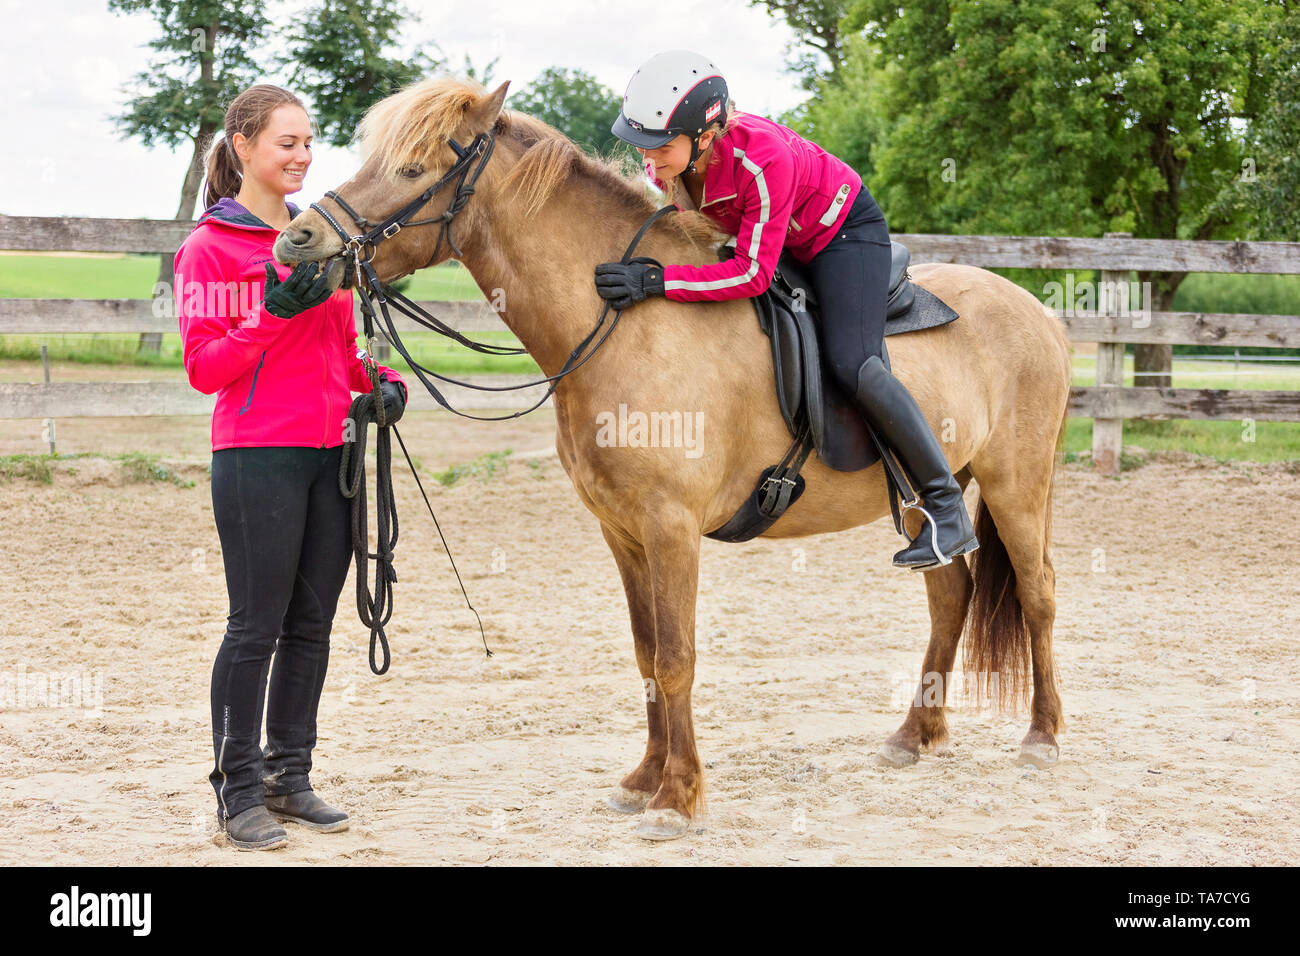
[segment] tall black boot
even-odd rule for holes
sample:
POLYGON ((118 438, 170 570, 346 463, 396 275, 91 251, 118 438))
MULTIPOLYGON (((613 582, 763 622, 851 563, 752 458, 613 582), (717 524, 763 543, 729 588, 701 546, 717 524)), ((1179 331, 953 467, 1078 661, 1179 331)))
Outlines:
POLYGON ((910 392, 885 366, 880 357, 871 355, 858 371, 855 402, 883 443, 893 450, 908 473, 921 502, 916 506, 928 520, 911 544, 893 556, 895 566, 924 570, 949 564, 953 557, 977 550, 978 544, 957 483, 935 435, 910 392))

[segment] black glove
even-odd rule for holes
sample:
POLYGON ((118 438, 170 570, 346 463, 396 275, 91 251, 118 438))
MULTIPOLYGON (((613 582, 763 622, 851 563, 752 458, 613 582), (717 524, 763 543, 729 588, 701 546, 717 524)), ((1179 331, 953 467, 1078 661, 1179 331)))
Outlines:
POLYGON ((635 260, 629 263, 610 262, 598 265, 595 270, 595 281, 598 294, 610 302, 612 307, 618 310, 626 309, 652 295, 665 295, 663 266, 653 261, 635 260))
POLYGON ((379 372, 380 392, 384 404, 385 424, 391 425, 397 422, 402 416, 406 402, 406 394, 402 384, 395 382, 390 382, 387 377, 387 372, 379 372))
POLYGON ((328 287, 328 272, 319 270, 319 263, 304 261, 295 267, 288 278, 281 282, 271 261, 265 264, 267 280, 263 303, 268 312, 278 317, 287 319, 316 306, 325 301, 333 292, 328 287))

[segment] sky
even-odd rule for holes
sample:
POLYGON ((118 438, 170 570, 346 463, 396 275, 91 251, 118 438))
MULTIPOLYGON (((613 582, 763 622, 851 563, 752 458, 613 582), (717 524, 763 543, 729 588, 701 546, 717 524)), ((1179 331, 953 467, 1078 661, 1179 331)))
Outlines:
MULTIPOLYGON (((129 86, 153 54, 145 44, 157 31, 151 16, 113 14, 101 0, 0 0, 5 29, 0 36, 0 78, 3 82, 6 143, 0 155, 0 215, 166 218, 174 216, 191 149, 146 148, 138 139, 122 140, 111 120, 128 99, 129 86)), ((453 68, 463 65, 465 55, 478 68, 497 58, 492 80, 520 89, 551 65, 583 70, 619 93, 640 63, 664 49, 687 48, 710 56, 721 68, 734 98, 746 111, 774 116, 798 104, 807 96, 785 66, 792 30, 744 0, 658 0, 652 5, 615 4, 588 0, 473 0, 467 3, 404 0, 412 15, 404 42, 407 51, 436 43, 453 68)), ((349 150, 319 145, 301 192, 289 198, 301 207, 348 178, 358 162, 349 150)), ((290 24, 304 0, 273 0, 264 7, 273 24, 290 24)))

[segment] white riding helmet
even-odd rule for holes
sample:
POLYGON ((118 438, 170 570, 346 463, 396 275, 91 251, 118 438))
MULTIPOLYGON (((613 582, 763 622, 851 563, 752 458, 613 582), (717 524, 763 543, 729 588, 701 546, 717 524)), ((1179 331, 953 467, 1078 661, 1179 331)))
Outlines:
POLYGON ((686 50, 675 50, 658 54, 642 65, 634 74, 627 85, 620 114, 610 130, 620 139, 642 149, 653 149, 664 145, 680 134, 687 134, 692 141, 691 165, 698 157, 698 137, 715 119, 725 123, 728 113, 729 99, 727 85, 716 65, 706 57, 686 50))

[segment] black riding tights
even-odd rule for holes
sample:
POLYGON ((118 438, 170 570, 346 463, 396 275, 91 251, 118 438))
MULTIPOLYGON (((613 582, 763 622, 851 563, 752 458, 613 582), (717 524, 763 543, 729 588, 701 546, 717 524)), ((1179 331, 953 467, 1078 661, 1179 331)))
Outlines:
POLYGON ((837 235, 806 266, 819 307, 824 355, 828 366, 837 382, 850 398, 857 392, 858 370, 870 355, 883 356, 883 338, 890 266, 890 239, 886 222, 876 202, 864 185, 837 235))
POLYGON ((263 803, 265 794, 285 794, 310 789, 311 752, 316 742, 316 714, 327 667, 332 620, 347 573, 350 554, 350 503, 338 490, 341 446, 328 449, 305 447, 245 447, 217 450, 212 457, 212 496, 229 594, 228 626, 213 667, 211 693, 215 766, 210 776, 223 820, 263 803), (264 697, 266 701, 267 746, 264 753, 260 744, 264 697))

